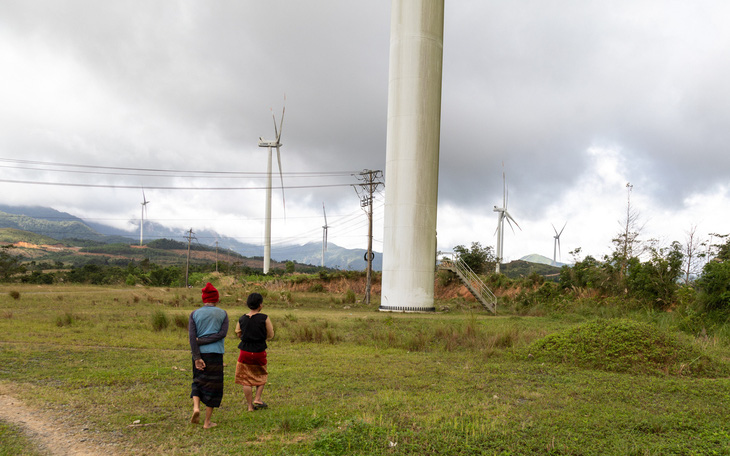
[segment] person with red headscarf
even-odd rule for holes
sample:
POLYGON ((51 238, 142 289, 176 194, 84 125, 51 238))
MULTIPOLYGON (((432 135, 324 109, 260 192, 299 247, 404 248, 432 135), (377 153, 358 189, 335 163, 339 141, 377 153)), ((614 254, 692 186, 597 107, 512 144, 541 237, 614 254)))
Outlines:
POLYGON ((223 394, 224 376, 223 356, 224 352, 224 340, 228 331, 229 322, 227 312, 215 306, 219 301, 219 292, 210 282, 202 290, 202 300, 204 305, 190 314, 188 327, 193 366, 193 378, 191 394, 193 401, 193 414, 191 418, 191 423, 195 424, 199 423, 201 402, 207 406, 204 421, 204 428, 210 428, 217 425, 211 422, 213 409, 220 406, 223 394))

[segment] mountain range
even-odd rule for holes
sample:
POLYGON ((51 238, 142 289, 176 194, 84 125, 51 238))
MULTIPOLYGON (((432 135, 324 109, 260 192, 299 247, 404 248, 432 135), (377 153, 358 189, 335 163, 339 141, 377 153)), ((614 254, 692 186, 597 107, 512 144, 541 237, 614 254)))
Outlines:
MULTIPOLYGON (((69 239, 91 240, 108 244, 116 243, 129 244, 138 243, 139 233, 122 231, 118 228, 92 221, 87 221, 68 213, 45 207, 33 206, 14 206, 0 205, 0 228, 11 228, 34 233, 58 240, 69 239)), ((230 250, 246 257, 263 257, 263 246, 244 243, 212 231, 203 230, 194 232, 194 242, 211 247, 217 247, 222 251, 230 250)), ((322 244, 311 242, 301 245, 272 246, 271 257, 277 262, 294 261, 301 264, 321 265, 322 244)), ((366 249, 348 249, 329 243, 325 257, 325 266, 329 268, 348 270, 364 270, 367 266, 365 259, 366 249)), ((145 221, 145 243, 158 239, 169 239, 187 242, 187 233, 152 222, 145 221)), ((373 270, 382 270, 382 253, 374 251, 373 270)))

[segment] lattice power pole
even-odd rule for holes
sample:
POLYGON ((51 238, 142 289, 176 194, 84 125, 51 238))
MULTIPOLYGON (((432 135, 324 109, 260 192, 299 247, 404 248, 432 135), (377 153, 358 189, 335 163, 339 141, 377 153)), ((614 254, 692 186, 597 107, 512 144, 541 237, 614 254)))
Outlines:
POLYGON ((373 225, 373 195, 379 186, 384 184, 379 180, 384 176, 381 170, 365 170, 356 176, 361 183, 353 186, 361 201, 361 206, 368 216, 368 248, 364 258, 367 263, 365 303, 370 305, 371 289, 372 263, 374 256, 372 250, 372 241, 373 237, 372 233, 373 225))

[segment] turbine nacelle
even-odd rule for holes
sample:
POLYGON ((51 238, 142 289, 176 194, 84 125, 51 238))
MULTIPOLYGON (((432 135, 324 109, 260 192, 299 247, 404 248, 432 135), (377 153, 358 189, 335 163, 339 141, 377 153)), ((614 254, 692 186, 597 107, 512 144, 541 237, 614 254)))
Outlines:
POLYGON ((277 140, 266 140, 260 137, 258 143, 258 147, 280 147, 283 145, 277 140))

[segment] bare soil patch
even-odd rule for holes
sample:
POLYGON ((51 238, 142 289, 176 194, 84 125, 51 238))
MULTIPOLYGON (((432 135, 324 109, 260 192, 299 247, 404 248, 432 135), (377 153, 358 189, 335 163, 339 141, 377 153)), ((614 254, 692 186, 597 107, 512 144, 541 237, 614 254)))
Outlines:
POLYGON ((13 390, 9 385, 0 382, 0 420, 22 429, 32 442, 36 445, 38 450, 53 456, 95 456, 99 455, 112 456, 120 454, 112 443, 100 442, 89 428, 69 423, 58 414, 30 406, 15 397, 13 390))

